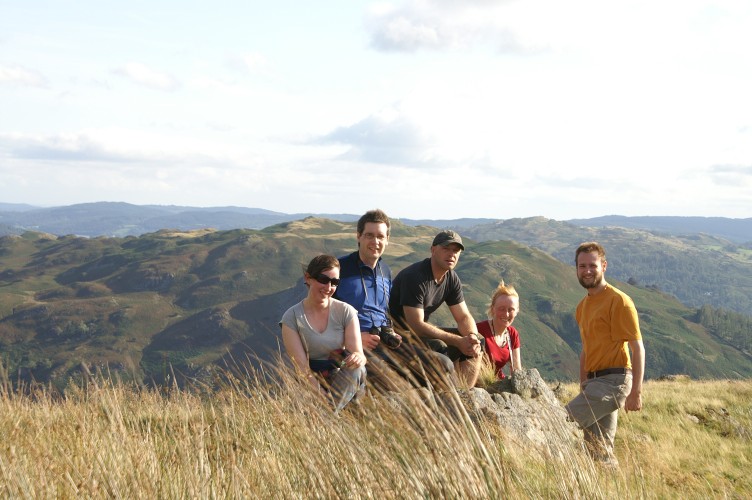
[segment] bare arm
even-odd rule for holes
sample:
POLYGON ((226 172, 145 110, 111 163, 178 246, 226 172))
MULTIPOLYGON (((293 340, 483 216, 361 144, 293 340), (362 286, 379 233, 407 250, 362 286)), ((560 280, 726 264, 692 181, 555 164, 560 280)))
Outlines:
POLYGON ((464 301, 449 307, 450 310, 456 322, 461 335, 464 336, 471 334, 478 334, 477 326, 464 301))
POLYGON ((522 369, 521 360, 520 348, 516 348, 512 350, 512 372, 513 373, 515 372, 514 371, 522 369))
POLYGON ((424 309, 408 306, 403 306, 404 318, 410 329, 420 337, 427 337, 441 340, 450 345, 456 346, 460 336, 447 332, 425 321, 424 313, 424 309))
POLYGON ((452 314, 458 326, 461 336, 460 342, 457 346, 464 354, 469 355, 476 356, 480 355, 481 348, 477 326, 464 301, 449 307, 452 314))
POLYGON ((318 381, 315 377, 309 366, 309 360, 298 333, 293 330, 289 326, 282 324, 282 337, 284 346, 287 353, 293 362, 297 372, 303 376, 315 390, 319 390, 320 386, 318 381))
POLYGON ((631 391, 626 400, 625 407, 625 411, 640 411, 642 408, 642 402, 641 395, 645 363, 645 355, 644 346, 642 340, 633 340, 629 342, 629 347, 632 353, 632 363, 633 379, 631 391))
MULTIPOLYGON (((444 341, 448 345, 457 347, 460 351, 469 356, 476 356, 480 354, 480 344, 477 338, 469 336, 469 333, 478 333, 473 319, 463 302, 461 304, 466 312, 466 316, 459 313, 455 316, 455 311, 451 311, 458 323, 461 333, 464 329, 465 335, 457 335, 443 330, 425 321, 423 309, 407 306, 403 306, 403 310, 405 315, 405 320, 410 328, 419 336, 433 338, 444 341)), ((460 304, 452 307, 460 307, 460 304)))
POLYGON ((367 361, 363 352, 361 334, 358 318, 354 317, 352 321, 346 325, 344 335, 344 341, 345 347, 351 354, 344 360, 347 367, 350 368, 357 368, 365 365, 367 361))

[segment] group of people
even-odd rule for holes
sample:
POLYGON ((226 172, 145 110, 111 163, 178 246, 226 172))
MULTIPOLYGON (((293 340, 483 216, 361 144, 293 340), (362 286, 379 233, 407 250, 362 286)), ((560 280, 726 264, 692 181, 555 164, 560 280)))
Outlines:
MULTIPOLYGON (((430 256, 405 268, 393 278, 391 270, 382 257, 389 244, 391 224, 386 213, 377 209, 367 212, 358 220, 356 233, 357 251, 339 258, 324 254, 313 258, 304 272, 304 280, 308 289, 306 297, 285 312, 280 322, 284 347, 296 370, 314 389, 331 398, 337 412, 365 391, 367 363, 369 380, 377 388, 392 389, 399 379, 424 386, 458 380, 469 388, 476 384, 484 358, 490 362, 498 379, 505 377, 503 369, 509 364, 511 374, 522 368, 519 332, 511 325, 519 312, 519 296, 514 286, 501 282, 491 295, 487 319, 476 323, 465 302, 461 280, 454 270, 465 247, 459 234, 451 230, 440 231, 431 243, 430 256), (442 328, 430 322, 430 315, 443 304, 447 305, 457 328, 442 328)), ((644 352, 635 306, 627 295, 606 283, 604 276, 607 265, 603 248, 596 243, 584 243, 576 250, 577 278, 588 293, 576 309, 583 347, 580 359, 581 393, 566 406, 569 414, 584 429, 585 439, 594 457, 604 462, 614 462, 613 445, 618 409, 625 404, 628 411, 641 410, 641 390, 644 367, 644 352)))

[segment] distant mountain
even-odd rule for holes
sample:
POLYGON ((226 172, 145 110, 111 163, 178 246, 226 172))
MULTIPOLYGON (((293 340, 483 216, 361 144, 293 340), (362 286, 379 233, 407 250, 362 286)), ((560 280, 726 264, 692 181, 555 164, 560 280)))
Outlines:
MULTIPOLYGON (((137 205, 120 202, 96 202, 49 208, 41 208, 24 205, 0 204, 0 234, 19 234, 26 230, 44 232, 60 236, 75 235, 91 237, 106 236, 136 236, 165 229, 192 230, 206 228, 225 230, 244 228, 251 229, 261 229, 277 224, 302 219, 309 216, 315 216, 345 222, 357 221, 359 215, 350 214, 302 213, 287 214, 258 208, 234 207, 208 207, 204 208, 183 206, 137 205)), ((422 225, 459 230, 479 224, 493 221, 493 219, 467 218, 452 220, 425 220, 402 219, 403 223, 413 226, 422 225)))
MULTIPOLYGON (((61 387, 84 376, 83 368, 106 370, 121 377, 147 383, 206 376, 208 368, 256 359, 272 359, 279 350, 279 319, 283 311, 305 295, 301 267, 318 253, 342 255, 355 249, 353 223, 311 217, 260 229, 175 231, 165 230, 136 237, 116 238, 88 238, 29 232, 0 238, 0 363, 14 381, 50 382, 61 387)), ((547 379, 577 379, 580 337, 572 313, 583 292, 574 276, 574 269, 538 249, 512 241, 474 242, 469 236, 457 270, 463 280, 467 304, 476 319, 484 318, 489 295, 501 278, 516 285, 521 295, 521 313, 515 323, 522 335, 524 365, 537 368, 547 379)), ((639 311, 647 350, 647 376, 688 372, 694 377, 752 377, 749 332, 736 327, 750 318, 683 306, 674 297, 648 287, 634 286, 611 279, 633 297, 639 311)), ((436 229, 428 226, 411 227, 395 220, 386 260, 395 272, 427 256, 436 229)), ((451 314, 443 307, 432 318, 439 324, 451 325, 451 314)))
POLYGON ((423 225, 443 229, 451 229, 459 232, 467 228, 478 225, 492 223, 498 219, 482 218, 470 218, 448 219, 407 219, 403 218, 399 221, 407 225, 414 226, 423 225))
POLYGON ((752 315, 752 245, 738 245, 724 239, 703 233, 674 236, 664 233, 610 226, 605 228, 586 227, 539 217, 519 219, 510 219, 466 229, 464 234, 478 241, 512 240, 541 250, 570 265, 574 263, 574 253, 578 244, 584 241, 598 241, 606 247, 608 263, 608 276, 643 287, 650 287, 672 294, 691 307, 699 307, 706 304, 752 315))
MULTIPOLYGON (((284 222, 301 219, 313 214, 285 214, 257 208, 233 207, 212 207, 206 208, 174 206, 136 205, 120 202, 97 202, 50 208, 35 208, 28 210, 0 210, 0 234, 17 234, 26 230, 44 232, 60 236, 73 235, 92 237, 105 236, 136 236, 165 229, 192 230, 206 228, 225 230, 242 228, 259 229, 284 222), (3 226, 11 229, 3 232, 3 226)), ((321 216, 343 221, 357 220, 358 216, 346 214, 317 214, 321 216)))
MULTIPOLYGON (((0 203, 0 234, 19 234, 26 230, 39 231, 61 236, 71 234, 91 237, 104 236, 136 236, 165 229, 191 230, 206 228, 225 230, 244 228, 259 229, 312 216, 345 222, 356 221, 359 216, 354 214, 300 213, 287 214, 263 209, 231 206, 221 207, 200 207, 161 205, 135 205, 119 202, 96 202, 49 208, 41 208, 28 205, 0 203)), ((752 219, 707 218, 699 217, 638 217, 606 216, 587 219, 574 219, 567 222, 577 226, 606 228, 610 226, 640 229, 672 235, 684 235, 701 233, 726 239, 738 243, 752 242, 752 219)), ((410 226, 421 225, 465 231, 470 228, 502 222, 498 219, 482 218, 436 219, 417 219, 401 218, 401 222, 410 226)), ((398 214, 391 214, 396 220, 398 214)))
POLYGON ((575 225, 590 227, 615 227, 632 228, 655 232, 661 232, 672 235, 686 235, 702 233, 722 238, 739 243, 752 242, 752 218, 740 219, 734 219, 718 217, 690 217, 656 216, 628 217, 616 215, 611 215, 586 219, 573 219, 565 221, 575 225))
MULTIPOLYGON (((586 238, 602 241, 609 249, 610 274, 619 279, 657 288, 674 295, 693 308, 706 304, 752 315, 752 294, 750 226, 752 219, 735 219, 692 217, 634 217, 608 216, 562 222, 540 217, 500 220, 477 218, 447 219, 395 219, 406 225, 454 229, 478 241, 497 240, 517 241, 543 250, 569 264, 573 248, 586 238)), ((11 211, 0 211, 0 235, 21 234, 28 230, 58 235, 77 235, 89 237, 112 236, 118 237, 137 236, 169 229, 188 231, 211 228, 216 230, 261 229, 304 218, 314 214, 287 214, 263 209, 231 206, 202 208, 185 206, 134 205, 116 202, 100 202, 49 208, 4 204, 11 211)), ((316 214, 315 216, 343 222, 354 222, 359 216, 352 214, 316 214)))
POLYGON ((0 202, 0 212, 21 212, 31 210, 38 208, 34 206, 26 204, 22 204, 4 203, 0 202))

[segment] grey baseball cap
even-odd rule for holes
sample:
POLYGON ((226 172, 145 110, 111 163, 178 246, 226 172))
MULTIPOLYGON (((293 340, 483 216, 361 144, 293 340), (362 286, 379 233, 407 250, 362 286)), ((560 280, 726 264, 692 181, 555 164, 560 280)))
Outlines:
POLYGON ((458 244, 463 251, 465 250, 462 240, 459 234, 454 231, 450 230, 444 230, 436 235, 433 241, 432 246, 440 245, 441 246, 446 246, 450 244, 454 243, 458 244))

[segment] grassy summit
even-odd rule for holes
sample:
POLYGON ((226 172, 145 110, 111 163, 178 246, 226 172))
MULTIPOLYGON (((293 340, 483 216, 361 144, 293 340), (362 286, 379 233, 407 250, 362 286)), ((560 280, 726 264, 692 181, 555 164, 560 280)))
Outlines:
MULTIPOLYGON (((0 432, 5 438, 0 451, 0 497, 125 498, 481 498, 747 498, 752 492, 752 479, 748 472, 752 461, 752 381, 690 381, 687 377, 672 381, 647 381, 644 391, 645 410, 640 413, 622 414, 615 450, 622 466, 616 471, 599 468, 576 446, 559 450, 557 456, 517 444, 493 425, 477 426, 463 413, 429 409, 420 398, 407 395, 401 405, 390 405, 376 396, 336 417, 327 403, 291 380, 273 387, 250 376, 239 379, 228 378, 220 391, 204 397, 178 390, 156 391, 94 378, 61 399, 41 390, 25 396, 6 389, 0 392, 0 432)), ((565 399, 577 389, 573 383, 565 387, 565 399)))

